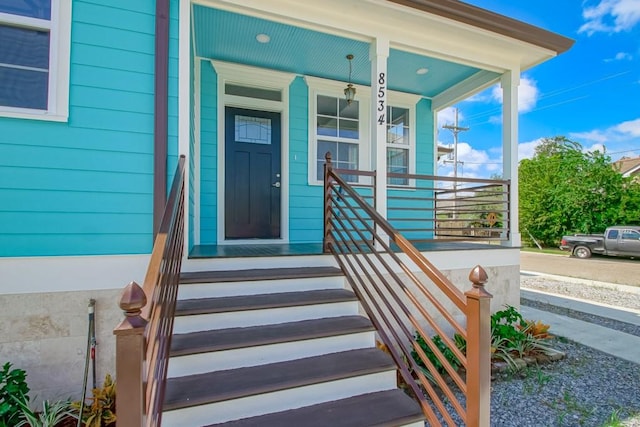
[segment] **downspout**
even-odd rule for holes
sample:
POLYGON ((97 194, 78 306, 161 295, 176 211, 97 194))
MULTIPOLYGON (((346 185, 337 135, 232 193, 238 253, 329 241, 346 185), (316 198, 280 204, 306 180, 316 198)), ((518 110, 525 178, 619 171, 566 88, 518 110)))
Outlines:
POLYGON ((168 66, 169 44, 169 0, 156 0, 155 43, 155 58, 154 113, 154 165, 153 214, 153 232, 154 240, 160 226, 167 199, 167 173, 168 129, 168 66))

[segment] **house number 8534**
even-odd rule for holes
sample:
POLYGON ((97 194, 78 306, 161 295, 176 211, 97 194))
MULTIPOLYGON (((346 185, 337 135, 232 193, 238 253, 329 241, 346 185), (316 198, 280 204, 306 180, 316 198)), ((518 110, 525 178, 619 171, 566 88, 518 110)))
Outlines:
POLYGON ((377 100, 378 106, 377 108, 378 114, 377 120, 379 125, 383 126, 385 125, 386 101, 386 96, 385 98, 386 90, 386 85, 385 87, 386 78, 385 73, 380 73, 378 80, 378 102, 377 100))

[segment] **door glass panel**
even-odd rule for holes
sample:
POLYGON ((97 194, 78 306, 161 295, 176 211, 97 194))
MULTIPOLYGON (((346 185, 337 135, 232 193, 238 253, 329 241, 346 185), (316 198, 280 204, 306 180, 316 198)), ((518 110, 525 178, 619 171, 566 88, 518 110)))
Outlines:
POLYGON ((271 119, 256 117, 252 117, 237 115, 235 117, 235 138, 236 142, 260 144, 271 144, 271 119))

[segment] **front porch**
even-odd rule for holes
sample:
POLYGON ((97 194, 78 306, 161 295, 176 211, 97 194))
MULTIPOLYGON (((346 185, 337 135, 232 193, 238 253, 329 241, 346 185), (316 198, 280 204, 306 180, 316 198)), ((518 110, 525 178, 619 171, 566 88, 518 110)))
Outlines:
POLYGON ((239 249, 221 247, 261 242, 280 245, 272 253, 296 253, 300 244, 318 245, 322 240, 322 168, 325 152, 331 152, 337 168, 361 171, 369 177, 358 177, 358 183, 386 183, 373 189, 376 209, 383 217, 415 227, 418 219, 419 239, 476 238, 502 241, 504 245, 518 247, 520 240, 517 219, 517 148, 517 88, 520 71, 549 53, 519 44, 496 44, 492 36, 461 32, 442 40, 435 31, 423 31, 429 25, 442 25, 442 17, 430 16, 415 9, 386 2, 373 2, 364 9, 358 2, 331 2, 321 6, 301 3, 289 3, 286 15, 268 1, 242 6, 216 1, 201 1, 189 9, 189 23, 193 36, 187 51, 190 62, 189 78, 190 118, 188 138, 182 139, 181 150, 189 155, 188 253, 192 256, 235 254, 239 249), (437 176, 437 112, 499 81, 504 89, 503 118, 503 178, 499 211, 486 211, 483 217, 456 216, 450 204, 452 194, 459 196, 467 183, 437 176), (411 191, 422 200, 430 198, 417 218, 401 219, 398 212, 409 209, 403 201, 411 191), (498 230, 477 231, 477 227, 488 227, 486 215, 493 214, 504 225, 498 230), (503 59, 517 50, 521 56, 519 65, 503 59), (412 185, 418 181, 407 176, 419 176, 420 185, 432 179, 429 189, 412 185), (344 97, 347 86, 355 89, 348 100, 344 97))

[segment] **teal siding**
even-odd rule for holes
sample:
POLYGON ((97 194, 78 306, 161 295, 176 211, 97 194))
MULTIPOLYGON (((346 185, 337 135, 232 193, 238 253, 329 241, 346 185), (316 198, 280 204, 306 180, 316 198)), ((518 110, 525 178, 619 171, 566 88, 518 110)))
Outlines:
POLYGON ((201 153, 200 157, 201 177, 200 212, 201 244, 217 244, 217 159, 218 155, 217 111, 217 75, 209 61, 203 61, 199 64, 201 71, 201 112, 200 147, 201 153))
POLYGON ((323 228, 322 195, 322 186, 308 186, 309 131, 308 127, 309 123, 308 114, 309 98, 308 87, 302 77, 297 77, 290 86, 289 124, 290 194, 290 209, 289 213, 290 229, 290 242, 317 242, 322 240, 323 228))
POLYGON ((431 101, 427 99, 421 99, 416 105, 416 173, 428 175, 433 175, 434 171, 434 149, 435 145, 434 140, 434 116, 431 107, 431 101))
MULTIPOLYGON (((77 0, 73 3, 69 116, 68 123, 1 118, 0 161, 0 256, 36 256, 126 254, 149 253, 152 237, 153 167, 153 111, 155 6, 153 2, 132 2, 128 0, 111 0, 107 7, 101 0, 77 0)), ((169 145, 169 174, 173 175, 177 153, 177 48, 178 0, 171 2, 170 90, 169 145)))

